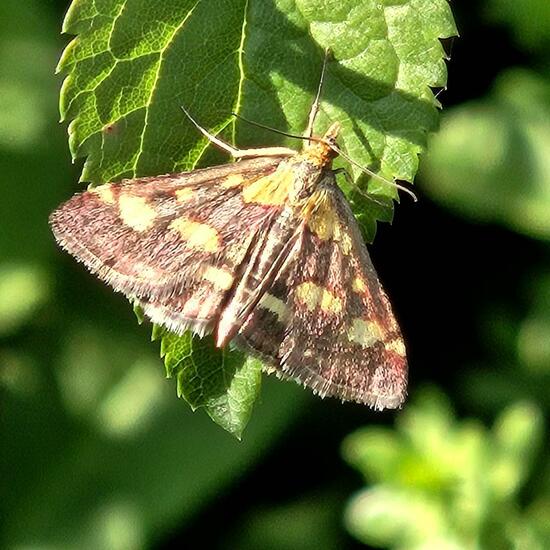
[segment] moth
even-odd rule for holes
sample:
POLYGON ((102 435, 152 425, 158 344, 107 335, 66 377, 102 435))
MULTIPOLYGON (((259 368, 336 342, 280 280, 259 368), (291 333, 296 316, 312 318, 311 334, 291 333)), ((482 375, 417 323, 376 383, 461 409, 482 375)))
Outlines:
POLYGON ((51 215, 50 223, 57 242, 101 280, 140 305, 147 319, 179 334, 189 330, 201 337, 212 332, 217 347, 231 344, 261 359, 269 372, 298 381, 320 395, 364 403, 376 409, 400 407, 406 396, 407 368, 405 345, 387 297, 379 281, 349 203, 338 185, 332 163, 339 151, 336 141, 341 126, 335 121, 322 137, 313 137, 313 123, 319 109, 320 85, 300 152, 284 147, 238 150, 200 127, 187 112, 191 121, 213 143, 231 154, 238 162, 188 172, 125 180, 95 187, 74 196, 51 215))

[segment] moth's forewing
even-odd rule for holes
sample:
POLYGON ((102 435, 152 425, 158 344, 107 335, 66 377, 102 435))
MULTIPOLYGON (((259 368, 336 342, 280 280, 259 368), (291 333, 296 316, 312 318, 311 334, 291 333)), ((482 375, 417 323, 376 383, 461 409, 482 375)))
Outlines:
MULTIPOLYGON (((221 347, 228 344, 271 283, 285 257, 285 251, 299 221, 298 217, 286 215, 284 186, 290 182, 288 165, 281 162, 274 173, 258 178, 248 178, 242 181, 235 194, 230 197, 224 192, 223 200, 211 201, 205 205, 201 214, 202 223, 220 234, 219 247, 209 256, 192 264, 196 274, 194 279, 182 269, 183 283, 175 292, 159 296, 141 296, 140 301, 146 315, 152 320, 178 333, 190 328, 201 335, 214 330, 217 345, 221 347)), ((201 234, 201 228, 195 228, 189 238, 198 238, 201 234)))
POLYGON ((91 271, 118 291, 130 297, 162 299, 176 296, 180 288, 187 286, 201 277, 199 266, 205 264, 223 267, 225 259, 223 251, 238 249, 240 241, 262 221, 265 212, 262 207, 251 204, 243 220, 240 192, 243 181, 258 179, 275 171, 280 160, 275 158, 256 158, 222 166, 177 174, 123 181, 119 183, 102 185, 74 196, 51 215, 50 222, 57 242, 91 271))

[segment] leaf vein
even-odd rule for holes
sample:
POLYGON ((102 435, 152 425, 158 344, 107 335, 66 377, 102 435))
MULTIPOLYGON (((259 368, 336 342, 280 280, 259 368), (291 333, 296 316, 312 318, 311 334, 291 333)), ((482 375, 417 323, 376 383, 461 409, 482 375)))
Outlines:
POLYGON ((137 175, 138 164, 142 154, 143 154, 145 137, 149 123, 149 107, 151 106, 155 93, 159 79, 165 53, 173 42, 178 33, 185 25, 191 15, 202 0, 198 0, 189 11, 186 16, 174 30, 163 48, 161 49, 158 62, 154 81, 151 86, 150 94, 144 106, 146 110, 143 128, 140 137, 139 149, 137 153, 133 168, 134 175, 137 175))
MULTIPOLYGON (((243 61, 244 51, 244 45, 246 36, 247 18, 249 4, 249 0, 246 0, 245 3, 243 13, 243 21, 241 29, 241 34, 239 47, 237 52, 238 56, 239 78, 239 82, 235 104, 233 112, 240 113, 242 97, 242 91, 245 78, 245 74, 243 61)), ((235 143, 236 137, 236 120, 233 121, 232 136, 233 143, 235 143)))

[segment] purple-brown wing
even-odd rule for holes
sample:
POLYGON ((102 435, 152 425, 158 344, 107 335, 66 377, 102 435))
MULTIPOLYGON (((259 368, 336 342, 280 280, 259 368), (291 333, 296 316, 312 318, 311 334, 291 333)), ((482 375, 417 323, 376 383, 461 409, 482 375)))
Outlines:
POLYGON ((247 226, 256 227, 265 217, 267 208, 251 204, 244 204, 240 195, 243 182, 257 179, 274 172, 280 159, 258 158, 232 164, 185 173, 123 181, 119 183, 102 185, 74 196, 51 215, 50 222, 58 243, 104 281, 126 295, 155 297, 171 294, 175 285, 194 278, 196 266, 219 255, 223 250, 230 251, 248 237, 244 230, 247 226), (247 220, 246 225, 236 226, 244 216, 247 220))
POLYGON ((280 375, 292 378, 313 389, 316 393, 364 403, 378 409, 399 407, 406 396, 407 372, 405 346, 387 297, 379 282, 349 204, 330 176, 312 197, 304 212, 299 235, 277 275, 238 333, 236 341, 243 348, 263 359, 280 375))
POLYGON ((228 290, 232 287, 237 273, 258 236, 267 232, 273 220, 281 210, 281 206, 243 200, 243 186, 254 189, 254 182, 270 181, 282 159, 260 157, 232 164, 185 173, 138 179, 103 185, 74 196, 51 215, 50 221, 55 237, 59 244, 101 279, 130 298, 140 301, 148 317, 172 330, 180 333, 189 327, 200 334, 211 330, 219 315, 228 290))

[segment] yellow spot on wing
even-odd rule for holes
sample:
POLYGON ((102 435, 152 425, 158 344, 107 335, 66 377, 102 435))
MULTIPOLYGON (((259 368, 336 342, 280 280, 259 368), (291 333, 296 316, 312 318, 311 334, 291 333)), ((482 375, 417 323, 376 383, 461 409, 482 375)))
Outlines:
POLYGON ((306 282, 299 285, 296 289, 296 295, 297 299, 305 305, 309 309, 307 310, 313 311, 318 305, 321 288, 314 284, 306 282))
POLYGON ((345 256, 351 252, 352 244, 351 238, 347 231, 341 227, 338 215, 334 208, 332 201, 328 199, 326 192, 321 192, 313 195, 310 200, 312 201, 312 211, 307 221, 307 224, 311 232, 315 233, 321 240, 332 240, 340 243, 341 250, 345 256))
POLYGON ((342 308, 342 303, 341 299, 329 291, 324 289, 323 290, 321 296, 321 307, 322 311, 336 314, 341 312, 342 308))
POLYGON ((336 232, 340 233, 340 229, 336 214, 326 200, 322 200, 317 208, 312 213, 307 223, 310 230, 318 236, 322 240, 327 240, 332 238, 336 232))
POLYGON ((150 228, 153 224, 157 214, 155 210, 147 201, 144 197, 135 196, 126 194, 122 194, 119 198, 119 214, 122 222, 136 231, 144 231, 150 228))
POLYGON ((220 237, 216 229, 206 224, 193 221, 185 217, 175 218, 168 227, 178 231, 182 239, 185 240, 188 247, 200 249, 209 252, 214 252, 218 250, 219 246, 220 237))
POLYGON ((364 347, 369 347, 382 340, 383 336, 383 332, 380 326, 374 321, 370 321, 359 318, 355 318, 348 332, 348 337, 350 341, 358 344, 364 347))
POLYGON ((179 202, 187 202, 193 197, 194 193, 193 189, 192 189, 188 187, 185 187, 180 189, 176 190, 175 194, 176 196, 176 200, 179 202))
POLYGON ((216 287, 221 290, 226 290, 230 289, 233 284, 234 279, 232 274, 226 270, 218 268, 212 266, 208 266, 205 270, 203 274, 203 278, 212 283, 216 287))
POLYGON ((240 174, 230 174, 230 175, 223 179, 220 183, 222 187, 227 188, 231 188, 240 186, 243 182, 244 180, 243 176, 240 174))
POLYGON ((339 238, 335 238, 335 240, 340 241, 341 248, 344 254, 345 255, 349 255, 351 251, 352 247, 352 241, 350 236, 348 232, 341 229, 341 225, 340 228, 339 238))
POLYGON ((343 307, 342 300, 332 292, 313 283, 309 282, 306 282, 299 285, 296 289, 296 298, 305 305, 309 311, 314 311, 318 306, 323 312, 328 313, 337 314, 341 312, 343 307))
POLYGON ((397 354, 403 357, 407 356, 406 355, 406 351, 404 343, 402 339, 400 338, 395 338, 389 342, 385 345, 386 349, 392 351, 397 354))
POLYGON ((246 184, 242 192, 243 201, 246 203, 254 203, 266 205, 281 206, 288 202, 288 197, 294 183, 294 174, 291 168, 287 166, 285 166, 272 174, 246 184))
POLYGON ((266 309, 277 316, 278 320, 282 322, 286 319, 287 314, 288 310, 286 304, 280 299, 270 294, 266 294, 262 298, 258 304, 259 307, 266 309))
POLYGON ((94 194, 103 202, 107 204, 114 204, 115 200, 111 184, 105 184, 92 189, 89 191, 94 194))
POLYGON ((135 262, 132 266, 132 271, 135 275, 141 279, 148 280, 156 280, 161 275, 161 271, 150 265, 144 262, 135 262))
POLYGON ((364 280, 360 277, 356 277, 353 281, 352 284, 352 288, 355 292, 360 294, 364 293, 367 289, 367 286, 364 280))
POLYGON ((196 295, 192 295, 185 303, 182 310, 182 314, 185 316, 197 316, 200 309, 201 303, 200 298, 196 295))

